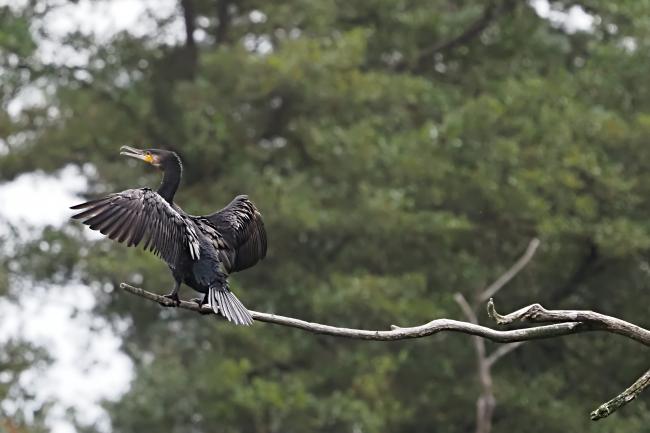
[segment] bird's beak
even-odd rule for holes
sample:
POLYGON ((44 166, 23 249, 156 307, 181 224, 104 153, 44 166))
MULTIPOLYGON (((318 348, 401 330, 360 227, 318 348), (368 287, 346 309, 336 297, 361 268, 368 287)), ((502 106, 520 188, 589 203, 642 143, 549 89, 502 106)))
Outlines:
POLYGON ((127 146, 122 146, 120 149, 120 155, 123 155, 139 159, 151 164, 154 162, 153 156, 145 151, 127 146))

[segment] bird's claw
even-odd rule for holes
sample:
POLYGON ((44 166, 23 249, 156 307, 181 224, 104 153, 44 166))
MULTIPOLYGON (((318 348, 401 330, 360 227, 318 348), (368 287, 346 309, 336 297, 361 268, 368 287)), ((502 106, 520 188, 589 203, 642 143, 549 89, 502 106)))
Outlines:
MULTIPOLYGON (((208 305, 208 302, 205 297, 201 298, 194 298, 189 301, 191 301, 196 303, 199 307, 203 307, 204 305, 208 305)), ((202 309, 198 312, 201 314, 206 315, 212 314, 212 311, 206 311, 202 309)))
POLYGON ((161 305, 167 307, 178 307, 180 304, 180 299, 178 295, 178 294, 172 292, 172 293, 165 295, 163 295, 163 297, 172 301, 172 304, 166 303, 162 303, 161 301, 161 305))

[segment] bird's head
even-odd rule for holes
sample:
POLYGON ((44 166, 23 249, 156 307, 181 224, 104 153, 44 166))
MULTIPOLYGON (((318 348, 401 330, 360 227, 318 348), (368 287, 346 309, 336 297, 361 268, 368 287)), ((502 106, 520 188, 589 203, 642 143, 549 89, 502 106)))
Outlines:
POLYGON ((142 150, 127 146, 122 146, 120 149, 120 155, 124 155, 144 161, 154 166, 163 170, 170 164, 179 164, 180 160, 175 152, 158 149, 146 149, 142 150))

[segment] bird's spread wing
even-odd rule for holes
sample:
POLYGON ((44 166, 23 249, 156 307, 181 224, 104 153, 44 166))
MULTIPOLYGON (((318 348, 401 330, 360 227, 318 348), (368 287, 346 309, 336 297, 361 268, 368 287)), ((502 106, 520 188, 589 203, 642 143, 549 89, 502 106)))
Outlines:
POLYGON ((70 209, 84 210, 71 218, 79 219, 93 230, 97 230, 112 239, 130 246, 136 246, 143 242, 145 250, 150 250, 170 264, 176 263, 186 247, 193 261, 199 259, 199 241, 196 231, 192 222, 176 210, 157 193, 147 188, 128 190, 74 206, 70 209))
POLYGON ((236 251, 233 267, 229 271, 240 271, 252 266, 265 257, 267 248, 266 233, 261 215, 253 203, 244 195, 239 195, 231 203, 221 210, 213 214, 204 217, 215 227, 230 247, 236 251))

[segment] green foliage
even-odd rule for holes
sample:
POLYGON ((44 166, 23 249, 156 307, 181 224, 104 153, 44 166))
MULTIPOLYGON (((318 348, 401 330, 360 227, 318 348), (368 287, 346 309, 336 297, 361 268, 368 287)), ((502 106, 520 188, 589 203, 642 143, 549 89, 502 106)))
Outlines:
MULTIPOLYGON (((248 307, 342 326, 372 328, 418 324, 436 317, 461 317, 451 296, 458 290, 468 295, 492 281, 517 258, 533 235, 543 242, 531 265, 498 296, 503 311, 537 301, 552 307, 595 309, 647 326, 650 227, 648 223, 650 98, 647 26, 648 2, 584 2, 597 18, 592 32, 570 33, 537 16, 526 2, 506 2, 483 32, 440 53, 433 50, 479 20, 486 6, 468 1, 322 2, 307 0, 232 3, 226 17, 211 2, 195 0, 196 22, 208 35, 197 47, 165 44, 154 34, 137 38, 124 33, 103 44, 72 34, 71 45, 93 48, 85 80, 63 67, 46 75, 55 88, 44 108, 35 108, 10 121, 10 134, 29 133, 0 162, 0 175, 4 180, 37 168, 50 172, 68 164, 93 164, 89 195, 156 182, 159 174, 116 155, 121 144, 174 148, 182 154, 186 171, 177 203, 193 214, 212 212, 239 193, 248 193, 263 212, 269 235, 269 257, 257 267, 233 277, 232 285, 248 307)), ((78 278, 97 294, 99 315, 131 326, 123 333, 125 350, 137 365, 133 386, 120 401, 106 403, 115 431, 206 432, 346 431, 459 433, 472 430, 478 386, 471 340, 453 335, 390 344, 336 340, 260 324, 240 330, 212 318, 165 310, 114 291, 124 279, 163 292, 172 286, 166 267, 152 256, 103 241, 87 242, 78 227, 44 230, 42 240, 20 246, 11 269, 36 279, 60 282, 78 278)), ((587 412, 625 387, 648 366, 638 345, 601 335, 528 343, 495 366, 497 408, 494 431, 566 432, 646 431, 650 414, 647 404, 635 403, 610 420, 592 424, 587 412)), ((33 50, 18 22, 15 30, 0 29, 0 45, 19 37, 22 57, 33 50)))

